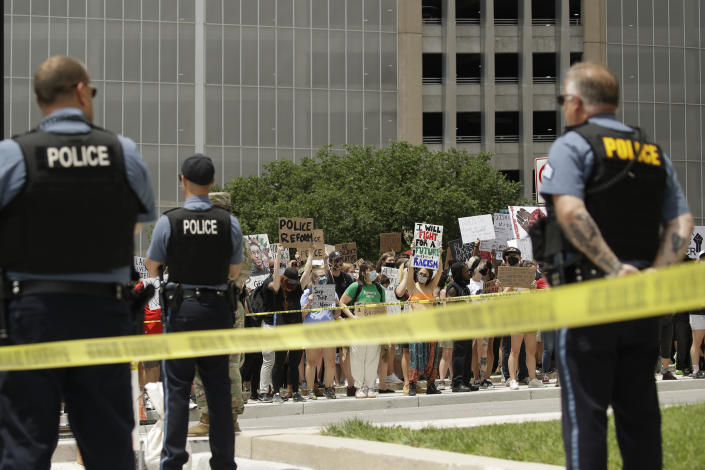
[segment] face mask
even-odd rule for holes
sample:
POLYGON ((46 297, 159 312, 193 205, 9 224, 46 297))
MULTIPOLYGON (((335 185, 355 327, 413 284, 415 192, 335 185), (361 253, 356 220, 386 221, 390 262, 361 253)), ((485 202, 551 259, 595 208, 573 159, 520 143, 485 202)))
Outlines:
POLYGON ((519 263, 519 259, 515 257, 510 257, 507 259, 507 263, 511 266, 514 266, 518 264, 519 263))
POLYGON ((322 276, 317 279, 317 284, 320 285, 326 285, 328 281, 327 277, 323 276, 322 276))
POLYGON ((371 282, 374 282, 377 278, 377 273, 375 270, 368 272, 368 277, 371 282))
POLYGON ((488 269, 487 268, 483 268, 478 271, 482 276, 486 276, 488 272, 488 269))
POLYGON ((417 277, 419 283, 424 284, 428 281, 428 277, 426 275, 420 274, 417 277))

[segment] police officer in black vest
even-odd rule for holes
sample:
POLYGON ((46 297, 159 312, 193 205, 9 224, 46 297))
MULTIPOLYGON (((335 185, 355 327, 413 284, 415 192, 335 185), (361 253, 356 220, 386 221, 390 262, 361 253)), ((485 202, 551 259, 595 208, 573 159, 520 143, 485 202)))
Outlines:
MULTIPOLYGON (((140 223, 155 219, 154 200, 146 167, 133 141, 93 125, 93 99, 97 92, 83 63, 70 57, 55 56, 40 64, 33 81, 36 101, 44 117, 37 128, 25 134, 0 142, 0 264, 4 274, 0 312, 0 335, 5 326, 9 335, 0 341, 16 345, 76 339, 129 335, 133 327, 127 297, 133 254, 133 236, 140 223)), ((65 401, 72 429, 87 469, 133 469, 135 464, 131 434, 134 426, 129 363, 32 371, 0 372, 0 469, 48 469, 57 443, 61 401, 65 401)))
MULTIPOLYGON (((227 293, 228 281, 237 279, 242 263, 242 234, 239 223, 228 211, 212 205, 208 196, 210 186, 214 184, 214 165, 209 157, 198 154, 184 160, 180 177, 185 199, 183 207, 167 211, 156 223, 145 263, 151 275, 157 275, 162 264, 169 266, 169 278, 164 297, 167 304, 166 332, 232 328, 234 306, 230 305, 227 293)), ((209 435, 212 455, 210 463, 213 470, 231 470, 236 468, 234 457, 234 434, 229 373, 229 357, 225 355, 164 361, 163 366, 165 401, 165 435, 161 464, 161 470, 181 469, 189 458, 185 448, 188 425, 190 392, 196 366, 204 386, 210 417, 209 435)))
MULTIPOLYGON (((687 248, 693 222, 670 159, 638 129, 627 126, 614 119, 619 100, 618 80, 604 66, 592 64, 576 64, 567 73, 562 94, 558 98, 569 130, 553 144, 543 175, 542 193, 547 201, 549 216, 536 226, 541 236, 534 243, 536 258, 546 262, 552 285, 576 282, 607 276, 625 276, 648 267, 656 268, 679 262, 687 248)), ((617 435, 625 469, 660 469, 662 465, 660 418, 654 371, 658 356, 658 317, 580 328, 563 329, 559 332, 557 350, 561 386, 563 434, 568 469, 605 469, 607 460, 607 409, 610 405, 614 411, 617 435)), ((538 233, 532 229, 532 239, 538 233)))

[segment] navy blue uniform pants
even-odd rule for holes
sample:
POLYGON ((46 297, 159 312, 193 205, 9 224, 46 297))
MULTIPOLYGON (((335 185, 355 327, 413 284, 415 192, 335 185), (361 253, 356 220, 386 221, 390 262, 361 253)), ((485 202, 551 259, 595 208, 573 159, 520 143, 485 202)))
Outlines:
POLYGON ((659 318, 650 318, 641 320, 580 328, 559 330, 557 352, 561 384, 562 426, 567 470, 601 470, 607 468, 607 407, 613 406, 617 438, 622 457, 624 470, 639 470, 662 469, 661 420, 654 374, 654 367, 658 359, 659 318))
MULTIPOLYGON (((209 409, 209 441, 212 455, 210 465, 212 470, 233 470, 237 468, 234 459, 234 444, 235 440, 231 402, 229 370, 229 356, 217 356, 190 358, 163 361, 164 390, 165 398, 165 431, 161 462, 161 470, 181 469, 188 460, 188 454, 185 449, 188 427, 190 393, 196 366, 202 379, 209 409)), ((171 332, 233 328, 233 317, 227 302, 224 298, 206 295, 199 299, 193 298, 185 299, 176 313, 170 310, 167 321, 167 332, 171 332)))
MULTIPOLYGON (((66 404, 71 429, 76 439, 87 469, 109 469, 122 470, 135 468, 131 433, 134 425, 129 364, 109 365, 29 371, 0 372, 0 470, 49 470, 58 439, 59 419, 62 399, 66 404)), ((13 344, 28 344, 64 340, 127 335, 130 331, 130 314, 126 303, 95 296, 61 295, 32 295, 13 300, 9 304, 9 317, 10 339, 13 344)))

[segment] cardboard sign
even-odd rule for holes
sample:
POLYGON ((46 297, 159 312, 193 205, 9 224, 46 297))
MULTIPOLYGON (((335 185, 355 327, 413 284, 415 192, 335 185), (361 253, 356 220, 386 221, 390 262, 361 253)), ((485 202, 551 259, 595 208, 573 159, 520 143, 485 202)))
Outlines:
POLYGON ((383 266, 381 269, 381 274, 385 275, 386 277, 390 279, 390 287, 394 287, 398 286, 399 282, 400 274, 400 270, 396 268, 392 268, 383 266))
MULTIPOLYGON (((279 274, 283 274, 284 271, 288 265, 290 261, 290 251, 288 248, 284 248, 281 254, 279 270, 279 274)), ((279 243, 275 243, 271 244, 270 243, 269 254, 270 259, 275 259, 278 248, 279 243)))
POLYGON ((536 269, 533 267, 520 267, 498 266, 498 278, 502 287, 509 287, 530 288, 532 283, 535 279, 536 269))
POLYGON ((525 238, 523 239, 516 239, 507 241, 508 246, 518 248, 521 252, 521 260, 533 260, 533 250, 532 243, 530 238, 525 238))
POLYGON ((336 293, 334 284, 327 284, 325 285, 313 285, 312 292, 314 297, 312 303, 311 308, 327 308, 334 307, 336 303, 336 293))
POLYGON ((546 216, 546 210, 544 207, 516 206, 510 206, 508 207, 510 214, 515 238, 520 239, 529 237, 528 231, 538 219, 546 216))
POLYGON ((246 287, 251 290, 252 290, 259 286, 263 284, 264 282, 269 276, 267 273, 266 275, 252 276, 246 281, 246 287))
POLYGON ((692 235, 691 233, 690 241, 688 249, 686 253, 689 258, 693 259, 697 258, 698 253, 705 249, 705 243, 702 242, 705 240, 705 226, 695 226, 692 235))
POLYGON ((340 251, 343 257, 343 262, 348 263, 354 263, 358 259, 357 254, 357 248, 355 242, 349 242, 351 243, 335 244, 335 250, 340 251))
POLYGON ((312 218, 287 218, 279 217, 279 241, 283 246, 291 248, 297 248, 301 247, 308 248, 314 242, 313 238, 314 222, 312 218))
POLYGON ((305 246, 300 246, 297 248, 301 253, 301 259, 304 260, 308 258, 308 253, 311 248, 311 245, 313 245, 313 260, 323 260, 325 253, 325 247, 323 229, 315 229, 311 231, 312 237, 312 242, 305 246))
POLYGON ((365 261, 363 258, 361 258, 359 259, 353 263, 358 269, 365 261))
POLYGON ((476 216, 459 218, 458 220, 459 224, 463 243, 468 244, 477 240, 490 240, 495 238, 495 234, 492 216, 489 214, 476 216))
POLYGON ((449 241, 449 249, 451 252, 452 259, 455 259, 456 262, 464 262, 471 258, 474 250, 475 243, 463 243, 461 239, 449 241))
POLYGON ((147 278, 149 277, 147 269, 145 263, 145 257, 133 256, 133 266, 135 270, 139 275, 141 279, 147 278))
POLYGON ((355 303, 354 308, 354 313, 356 317, 363 317, 376 315, 387 314, 387 306, 383 304, 367 303, 355 303))
POLYGON ((414 240, 412 254, 412 267, 427 268, 432 270, 436 270, 440 268, 440 261, 442 245, 442 238, 443 226, 424 223, 416 223, 414 231, 414 240))
POLYGON ((390 251, 394 251, 396 252, 401 251, 401 232, 395 232, 393 233, 382 233, 379 235, 380 239, 380 252, 383 253, 390 251))

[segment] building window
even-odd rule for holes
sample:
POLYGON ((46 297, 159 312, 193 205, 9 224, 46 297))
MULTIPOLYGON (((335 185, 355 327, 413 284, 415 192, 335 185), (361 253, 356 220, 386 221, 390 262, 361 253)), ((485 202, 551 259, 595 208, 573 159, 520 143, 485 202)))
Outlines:
POLYGON ((571 52, 570 55, 570 64, 571 66, 576 63, 581 62, 583 59, 583 53, 581 52, 571 52))
POLYGON ((442 20, 442 0, 422 0, 422 22, 425 24, 441 24, 442 20))
POLYGON ((557 111, 533 111, 533 142, 551 142, 555 140, 557 135, 557 111))
POLYGON ((443 75, 443 62, 441 53, 424 53, 422 57, 422 63, 423 67, 422 72, 422 76, 423 84, 438 84, 442 83, 443 75))
POLYGON ((519 57, 517 53, 500 53, 495 55, 495 81, 499 83, 517 83, 519 74, 519 57))
POLYGON ((494 21, 496 25, 518 25, 518 0, 494 0, 494 15, 495 19, 494 21))
POLYGON ((537 25, 552 25, 556 23, 555 1, 537 0, 532 0, 532 24, 537 25))
POLYGON ((519 142, 519 112, 497 112, 495 115, 495 130, 496 142, 519 142))
POLYGON ((481 0, 468 0, 456 3, 456 24, 480 24, 481 6, 481 0))
POLYGON ((520 171, 518 170, 500 170, 500 171, 504 176, 506 180, 512 182, 519 183, 521 182, 520 175, 520 171))
POLYGON ((575 25, 581 25, 581 0, 569 0, 569 18, 570 24, 575 25))
POLYGON ((481 113, 479 112, 459 112, 457 115, 457 120, 456 141, 458 144, 467 143, 480 143, 482 138, 481 113))
POLYGON ((423 144, 442 144, 443 140, 443 113, 437 112, 425 112, 423 115, 423 144))
POLYGON ((460 84, 481 83, 482 68, 481 63, 481 54, 477 53, 460 53, 456 55, 456 65, 457 83, 460 84))
POLYGON ((532 58, 533 60, 533 83, 555 83, 556 79, 556 53, 534 53, 532 58))

